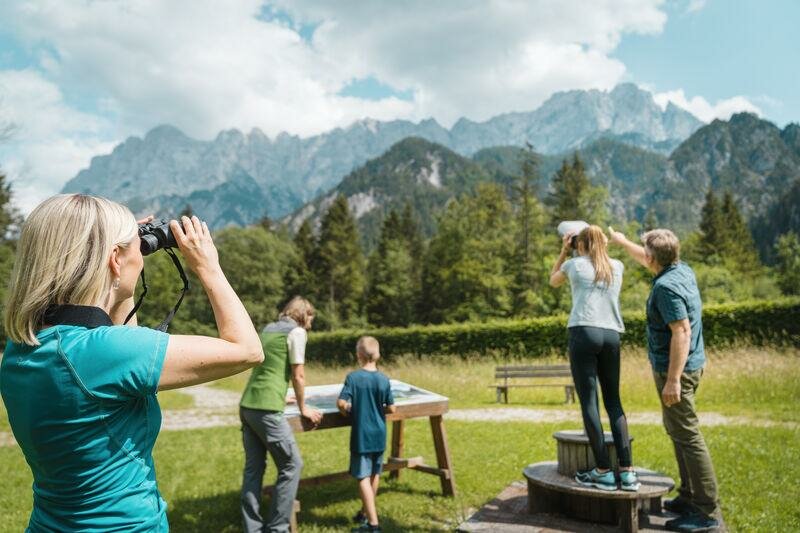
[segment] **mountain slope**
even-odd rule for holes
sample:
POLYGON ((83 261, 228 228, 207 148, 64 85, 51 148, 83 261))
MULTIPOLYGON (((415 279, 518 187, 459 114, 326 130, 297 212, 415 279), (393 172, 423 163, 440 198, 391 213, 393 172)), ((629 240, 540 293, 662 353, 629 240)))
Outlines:
POLYGON ((205 204, 214 206, 215 227, 252 222, 266 215, 272 218, 281 217, 338 184, 341 178, 369 159, 379 156, 400 140, 413 136, 446 146, 463 155, 469 155, 488 146, 534 144, 539 152, 556 153, 580 147, 601 137, 613 137, 626 143, 666 152, 702 124, 690 114, 674 106, 662 110, 654 102, 651 94, 631 84, 623 84, 608 92, 593 90, 556 93, 535 111, 504 114, 479 124, 462 118, 449 131, 431 119, 420 122, 362 120, 350 126, 305 139, 283 133, 272 139, 256 128, 246 135, 236 130, 222 131, 212 142, 191 139, 172 126, 158 126, 141 139, 133 136, 116 147, 111 154, 95 157, 90 165, 65 185, 63 192, 85 192, 105 196, 138 206, 141 211, 167 216, 172 213, 157 210, 192 202, 190 196, 220 195, 225 190, 217 188, 242 173, 249 175, 262 191, 253 197, 260 203, 227 219, 220 214, 237 212, 236 199, 223 196, 205 204))
POLYGON ((420 138, 411 137, 397 143, 381 156, 368 162, 348 175, 332 190, 283 219, 292 230, 296 230, 304 220, 310 218, 314 226, 318 226, 321 218, 337 195, 342 194, 347 198, 351 211, 356 218, 363 243, 370 250, 378 238, 383 217, 392 209, 401 210, 407 202, 414 208, 423 234, 428 237, 435 231, 435 216, 448 200, 470 189, 478 182, 491 180, 491 175, 483 167, 445 147, 420 138))

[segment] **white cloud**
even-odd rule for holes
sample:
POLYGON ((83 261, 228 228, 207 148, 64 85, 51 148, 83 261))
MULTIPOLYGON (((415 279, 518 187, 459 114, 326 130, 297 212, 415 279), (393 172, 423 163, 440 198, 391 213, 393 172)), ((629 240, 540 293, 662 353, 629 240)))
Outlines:
POLYGON ((66 179, 88 165, 91 157, 111 149, 114 139, 109 136, 110 125, 103 119, 95 115, 80 112, 66 105, 61 92, 55 84, 44 79, 41 74, 32 70, 0 71, 0 123, 14 125, 12 136, 0 145, 0 160, 12 183, 16 204, 27 212, 39 202, 42 198, 58 192, 66 179))
MULTIPOLYGON (((405 2, 276 2, 272 11, 285 11, 299 24, 318 25, 311 42, 305 41, 285 19, 268 22, 257 17, 264 7, 262 0, 233 0, 223 3, 210 0, 67 2, 56 0, 0 2, 0 17, 28 55, 38 58, 26 75, 37 85, 30 91, 14 89, 14 105, 31 113, 15 112, 15 119, 26 132, 14 139, 14 155, 2 163, 52 193, 95 153, 130 134, 142 134, 159 123, 171 123, 197 138, 213 138, 221 129, 258 127, 271 136, 283 131, 301 135, 314 134, 367 117, 380 119, 433 117, 448 126, 462 115, 480 121, 503 112, 534 109, 556 90, 610 88, 625 77, 625 65, 609 56, 625 33, 660 33, 667 18, 660 0, 610 0, 602 2, 536 0, 464 0, 456 4, 417 0, 405 2), (390 98, 368 100, 338 95, 351 80, 369 77, 413 95, 412 101, 390 98)), ((5 71, 2 77, 21 79, 18 71, 5 71)))
POLYGON ((686 9, 686 13, 692 13, 697 12, 701 10, 706 6, 707 0, 689 0, 686 9))
POLYGON ((733 114, 740 112, 751 112, 760 116, 763 114, 760 108, 751 102, 747 97, 738 95, 730 98, 719 100, 712 104, 702 97, 698 96, 687 98, 682 88, 670 91, 654 93, 654 100, 664 109, 669 102, 690 112, 704 122, 710 122, 716 119, 728 120, 733 114))

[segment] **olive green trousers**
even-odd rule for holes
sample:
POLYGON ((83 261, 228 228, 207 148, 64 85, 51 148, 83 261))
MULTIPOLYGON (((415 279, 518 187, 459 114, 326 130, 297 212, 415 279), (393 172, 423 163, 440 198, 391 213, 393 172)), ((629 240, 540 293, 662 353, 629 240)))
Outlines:
MULTIPOLYGON (((700 429, 695 407, 695 396, 703 371, 699 369, 691 372, 684 372, 681 377, 681 401, 667 408, 662 402, 663 424, 673 443, 680 476, 679 496, 690 502, 707 516, 717 516, 719 512, 719 504, 717 482, 711 458, 705 441, 700 429)), ((667 379, 667 372, 654 372, 654 378, 659 397, 667 379)))

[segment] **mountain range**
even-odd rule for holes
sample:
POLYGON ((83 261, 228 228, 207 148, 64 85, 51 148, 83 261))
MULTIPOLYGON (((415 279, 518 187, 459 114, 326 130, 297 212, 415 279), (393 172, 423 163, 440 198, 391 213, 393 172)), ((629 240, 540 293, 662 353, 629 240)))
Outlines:
POLYGON ((306 138, 281 133, 272 139, 256 128, 247 134, 234 129, 221 132, 211 142, 192 139, 173 126, 165 125, 154 128, 142 138, 131 137, 115 147, 111 154, 94 157, 89 167, 81 171, 65 185, 62 192, 86 192, 123 201, 138 213, 154 212, 165 216, 182 211, 187 205, 199 212, 216 228, 231 224, 242 225, 254 222, 264 217, 281 218, 337 186, 344 176, 407 137, 418 137, 448 148, 466 158, 485 148, 532 143, 541 154, 555 154, 580 148, 599 140, 612 139, 665 156, 703 124, 691 114, 671 104, 664 109, 656 104, 651 94, 632 84, 622 84, 610 91, 578 90, 555 93, 535 111, 507 113, 482 122, 460 119, 448 130, 431 118, 417 123, 400 120, 384 122, 368 119, 322 134, 306 138))
MULTIPOLYGON (((800 210, 796 201, 800 196, 800 126, 792 123, 782 130, 752 114, 740 113, 727 121, 717 120, 699 129, 668 156, 627 144, 614 137, 599 138, 574 151, 540 156, 541 196, 546 196, 553 175, 564 159, 579 154, 593 183, 602 185, 609 190, 609 208, 615 221, 643 220, 648 213, 654 215, 658 223, 684 233, 697 228, 705 195, 709 188, 720 193, 730 190, 751 227, 763 256, 769 258, 775 237, 789 229, 800 230, 800 210)), ((345 177, 338 186, 299 209, 283 220, 293 230, 309 217, 316 225, 338 193, 345 196, 358 223, 365 246, 370 249, 377 238, 381 220, 390 209, 399 209, 408 201, 419 215, 423 233, 428 236, 434 232, 436 215, 449 199, 467 190, 477 181, 491 181, 508 185, 520 174, 520 146, 501 146, 482 149, 469 158, 460 155, 444 146, 418 138, 408 138, 398 143, 381 156, 368 162, 345 177)))

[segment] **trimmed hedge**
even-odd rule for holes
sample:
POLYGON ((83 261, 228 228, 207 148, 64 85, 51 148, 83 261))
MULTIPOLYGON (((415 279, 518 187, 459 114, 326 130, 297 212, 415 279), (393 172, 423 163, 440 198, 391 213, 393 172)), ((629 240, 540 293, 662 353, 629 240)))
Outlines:
MULTIPOLYGON (((553 352, 567 352, 566 315, 530 319, 422 326, 357 330, 342 330, 314 333, 309 336, 308 351, 310 358, 319 362, 342 363, 352 362, 357 339, 362 335, 373 335, 380 341, 382 356, 390 359, 393 355, 412 354, 423 356, 446 354, 469 355, 501 352, 511 357, 548 355, 553 352)), ((723 346, 739 341, 758 343, 778 341, 800 345, 800 297, 773 301, 760 301, 710 306, 703 309, 704 339, 707 346, 723 346)), ((644 313, 625 315, 626 332, 622 337, 623 344, 646 346, 646 321, 644 313)))

